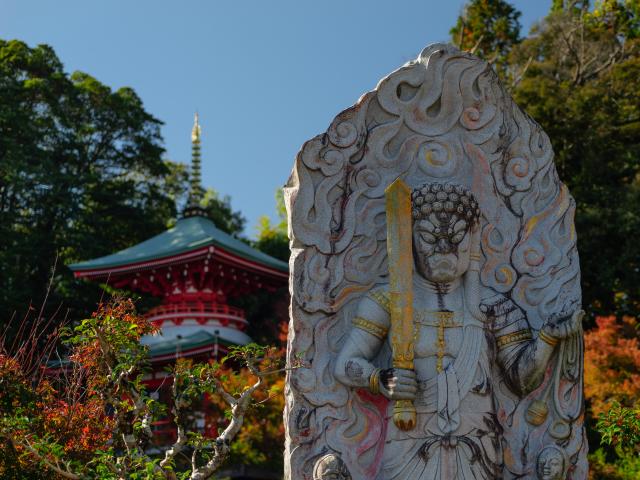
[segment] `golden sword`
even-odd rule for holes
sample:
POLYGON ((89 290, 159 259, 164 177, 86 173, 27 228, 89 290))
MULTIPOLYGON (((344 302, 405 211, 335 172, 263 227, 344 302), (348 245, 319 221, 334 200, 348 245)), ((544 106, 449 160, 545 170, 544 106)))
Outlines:
MULTIPOLYGON (((387 245, 389 276, 390 319, 391 324, 390 335, 392 349, 393 367, 410 370, 414 370, 414 344, 415 338, 413 316, 413 266, 412 243, 411 197, 411 192, 409 188, 399 177, 385 189, 387 226, 387 245)), ((400 429, 406 431, 413 429, 416 424, 416 410, 412 400, 396 400, 393 411, 393 419, 396 426, 400 429)))

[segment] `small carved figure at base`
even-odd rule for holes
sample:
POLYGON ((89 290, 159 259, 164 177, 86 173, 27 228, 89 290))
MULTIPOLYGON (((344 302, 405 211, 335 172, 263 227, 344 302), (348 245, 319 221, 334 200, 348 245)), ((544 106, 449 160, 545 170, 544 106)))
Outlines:
POLYGON ((565 472, 567 464, 563 450, 555 446, 548 446, 543 448, 538 456, 536 468, 537 474, 537 478, 540 480, 562 480, 566 478, 565 472))
POLYGON ((332 453, 323 456, 316 461, 313 472, 313 480, 351 480, 351 476, 346 466, 339 455, 332 453))

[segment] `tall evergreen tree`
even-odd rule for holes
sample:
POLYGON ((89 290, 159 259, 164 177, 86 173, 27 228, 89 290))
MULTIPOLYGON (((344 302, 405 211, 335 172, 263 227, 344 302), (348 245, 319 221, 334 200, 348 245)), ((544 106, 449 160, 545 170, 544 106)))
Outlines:
POLYGON ((498 69, 501 69, 512 47, 520 41, 520 26, 519 19, 522 14, 509 3, 503 0, 471 0, 464 8, 455 25, 450 31, 453 43, 463 50, 470 51, 496 65, 498 69))
POLYGON ((57 257, 57 264, 48 303, 50 313, 62 304, 61 318, 68 308, 82 310, 82 315, 94 310, 97 298, 96 286, 75 282, 64 264, 110 253, 147 238, 165 228, 169 219, 176 216, 175 199, 184 192, 179 167, 162 159, 163 152, 160 122, 145 110, 141 100, 131 88, 123 88, 113 91, 88 74, 77 72, 69 76, 52 48, 44 45, 31 48, 22 42, 0 40, 0 324, 12 318, 22 319, 30 305, 40 307, 57 257))

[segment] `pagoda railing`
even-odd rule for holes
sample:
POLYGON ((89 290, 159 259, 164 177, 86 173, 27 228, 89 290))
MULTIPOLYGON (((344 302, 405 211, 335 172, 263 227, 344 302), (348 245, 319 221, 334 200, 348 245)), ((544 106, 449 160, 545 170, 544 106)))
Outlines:
POLYGON ((243 331, 247 327, 248 323, 245 317, 245 313, 242 309, 223 304, 203 301, 185 301, 159 305, 145 314, 147 319, 155 325, 160 327, 163 323, 167 321, 179 326, 187 319, 193 319, 203 326, 211 320, 216 320, 223 326, 231 326, 243 331))

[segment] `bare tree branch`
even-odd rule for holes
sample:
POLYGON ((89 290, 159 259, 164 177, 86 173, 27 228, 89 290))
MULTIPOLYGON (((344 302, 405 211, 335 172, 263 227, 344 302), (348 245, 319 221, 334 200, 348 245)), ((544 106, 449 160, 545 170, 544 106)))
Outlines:
POLYGON ((523 78, 531 64, 533 60, 533 56, 530 56, 525 65, 521 71, 513 80, 511 84, 511 88, 514 89, 520 82, 523 78))
POLYGON ((484 38, 484 34, 482 34, 479 38, 475 44, 469 51, 469 53, 474 54, 479 47, 484 38))
POLYGON ((168 466, 175 456, 182 451, 187 443, 188 439, 183 420, 183 410, 191 404, 191 402, 182 398, 178 389, 178 382, 175 375, 172 386, 172 395, 174 404, 173 409, 174 417, 177 428, 177 438, 173 445, 168 449, 166 450, 164 459, 160 463, 160 468, 164 469, 164 467, 168 466))
POLYGON ((207 480, 218 469, 228 456, 230 451, 230 443, 236 436, 240 430, 243 424, 245 415, 249 406, 254 393, 263 384, 264 375, 257 368, 252 360, 247 360, 247 366, 252 373, 258 377, 256 382, 248 388, 244 390, 231 409, 232 417, 230 422, 221 435, 216 438, 214 449, 214 456, 205 465, 193 470, 190 479, 193 480, 207 480))

